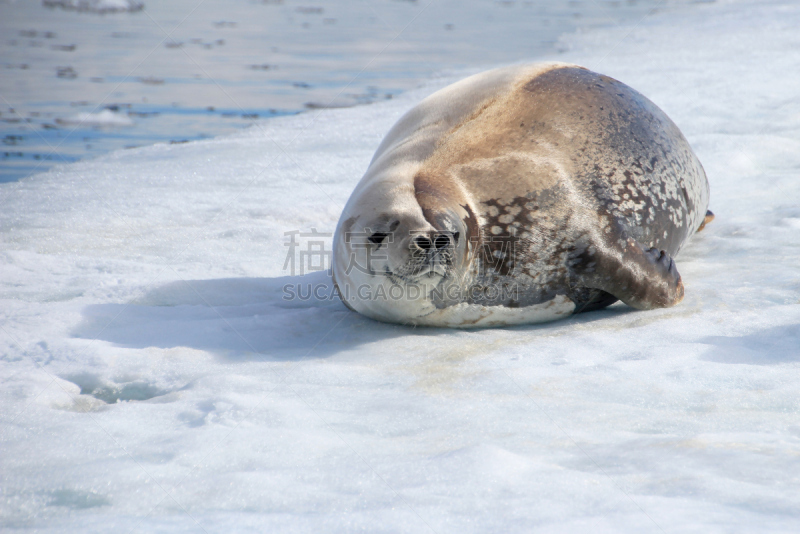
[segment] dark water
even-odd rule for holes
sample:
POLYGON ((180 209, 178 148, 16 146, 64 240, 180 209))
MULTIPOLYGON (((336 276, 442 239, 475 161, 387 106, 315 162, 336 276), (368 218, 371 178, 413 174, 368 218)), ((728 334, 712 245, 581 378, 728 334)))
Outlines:
POLYGON ((675 9, 685 2, 648 0, 459 1, 455 0, 294 1, 290 0, 198 0, 148 1, 140 11, 101 14, 48 7, 38 0, 12 2, 0 0, 0 140, 0 182, 13 181, 61 163, 91 157, 120 148, 211 137, 246 127, 255 120, 316 108, 358 105, 389 98, 440 72, 537 58, 560 50, 559 36, 574 30, 641 20, 659 9, 675 9))

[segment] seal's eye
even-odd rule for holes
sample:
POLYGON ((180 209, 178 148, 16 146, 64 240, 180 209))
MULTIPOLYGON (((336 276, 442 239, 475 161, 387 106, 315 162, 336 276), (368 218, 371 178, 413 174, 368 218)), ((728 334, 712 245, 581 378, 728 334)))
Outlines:
POLYGON ((369 241, 374 244, 381 244, 389 234, 382 232, 374 232, 368 239, 369 241))

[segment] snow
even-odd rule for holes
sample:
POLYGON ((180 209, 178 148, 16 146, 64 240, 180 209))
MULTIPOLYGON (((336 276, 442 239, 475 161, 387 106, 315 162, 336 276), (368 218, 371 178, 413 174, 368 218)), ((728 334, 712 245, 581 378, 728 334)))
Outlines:
POLYGON ((102 14, 125 12, 134 12, 141 11, 144 7, 144 3, 137 0, 43 0, 43 5, 50 8, 54 8, 58 7, 67 10, 72 10, 80 12, 88 12, 102 14))
POLYGON ((544 325, 471 331, 413 329, 377 323, 349 311, 327 294, 284 300, 286 284, 321 287, 331 284, 324 271, 292 276, 285 270, 287 231, 332 232, 344 204, 384 134, 405 110, 452 79, 441 79, 385 103, 270 119, 238 135, 204 141, 120 151, 0 186, 0 312, 2 525, 4 529, 45 532, 348 532, 357 530, 403 532, 796 532, 800 526, 800 181, 800 100, 797 96, 800 6, 790 1, 727 0, 565 38, 559 60, 572 61, 620 79, 654 100, 681 127, 707 170, 715 219, 676 259, 686 287, 686 300, 674 308, 640 313, 621 305, 544 325))
POLYGON ((106 127, 129 126, 133 124, 133 120, 126 115, 109 109, 105 109, 99 112, 82 112, 68 117, 56 119, 57 124, 72 125, 86 127, 106 127))

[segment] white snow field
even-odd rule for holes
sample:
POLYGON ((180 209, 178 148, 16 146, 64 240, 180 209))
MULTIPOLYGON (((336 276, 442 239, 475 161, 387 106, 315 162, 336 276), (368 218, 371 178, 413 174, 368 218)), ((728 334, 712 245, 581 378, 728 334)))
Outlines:
POLYGON ((405 110, 452 79, 436 79, 418 90, 380 104, 272 119, 233 137, 121 151, 0 186, 0 440, 0 527, 7 532, 519 532, 742 532, 800 532, 800 31, 800 4, 793 1, 725 0, 566 38, 570 50, 557 56, 620 79, 651 98, 682 128, 708 172, 715 220, 676 259, 687 290, 684 302, 671 309, 641 312, 622 305, 537 326, 467 331, 414 328, 375 323, 326 298, 284 300, 284 284, 330 284, 324 272, 290 277, 286 265, 288 231, 332 233, 343 205, 385 132, 405 110))

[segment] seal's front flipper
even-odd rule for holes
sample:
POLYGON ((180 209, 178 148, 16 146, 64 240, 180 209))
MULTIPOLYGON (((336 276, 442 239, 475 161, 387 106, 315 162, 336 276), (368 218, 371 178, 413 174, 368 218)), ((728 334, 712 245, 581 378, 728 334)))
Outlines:
POLYGON ((702 231, 707 224, 714 220, 715 216, 710 210, 707 210, 706 214, 703 221, 699 227, 696 232, 698 232, 702 231))
POLYGON ((590 286, 607 292, 633 307, 639 309, 649 309, 670 307, 680 302, 685 294, 681 278, 673 260, 665 251, 653 248, 645 249, 633 239, 629 238, 624 249, 620 251, 608 250, 596 258, 594 273, 583 276, 590 286))

